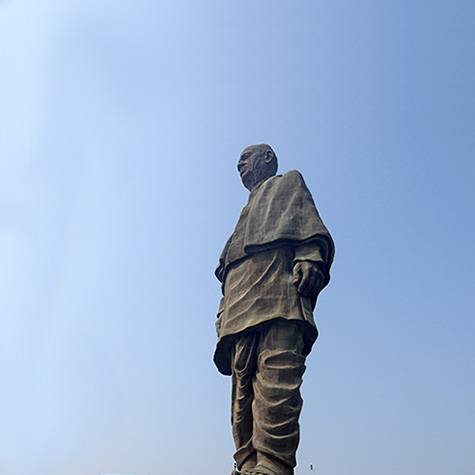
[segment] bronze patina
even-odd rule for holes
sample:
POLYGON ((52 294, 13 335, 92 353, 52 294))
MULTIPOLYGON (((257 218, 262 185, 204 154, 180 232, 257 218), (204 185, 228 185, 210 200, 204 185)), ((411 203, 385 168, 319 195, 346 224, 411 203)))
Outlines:
POLYGON ((277 176, 277 156, 268 144, 249 146, 241 154, 237 167, 244 185, 250 192, 248 203, 242 210, 235 229, 225 246, 215 273, 221 284, 223 296, 219 306, 217 324, 218 340, 214 357, 215 364, 221 373, 232 377, 232 426, 236 452, 234 456, 238 472, 248 475, 293 475, 299 438, 299 417, 302 405, 300 388, 305 367, 305 357, 309 354, 318 335, 313 313, 319 293, 329 283, 329 272, 334 253, 334 243, 320 217, 312 197, 300 173, 296 170, 277 176))

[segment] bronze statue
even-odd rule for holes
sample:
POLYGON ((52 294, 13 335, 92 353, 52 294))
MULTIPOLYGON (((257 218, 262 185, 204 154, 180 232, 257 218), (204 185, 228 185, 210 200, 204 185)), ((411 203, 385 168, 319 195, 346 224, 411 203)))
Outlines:
POLYGON ((334 249, 332 238, 320 218, 311 195, 299 171, 291 171, 283 175, 277 175, 277 157, 270 146, 263 144, 248 147, 242 152, 237 167, 244 185, 250 192, 249 201, 242 211, 235 229, 223 250, 215 274, 222 284, 222 297, 218 312, 217 328, 218 338, 214 361, 221 374, 232 375, 232 427, 236 451, 234 457, 238 471, 246 475, 293 475, 296 460, 295 456, 299 440, 299 417, 302 405, 300 387, 305 369, 305 357, 309 354, 318 334, 313 315, 318 294, 329 282, 329 270, 333 259, 334 249))

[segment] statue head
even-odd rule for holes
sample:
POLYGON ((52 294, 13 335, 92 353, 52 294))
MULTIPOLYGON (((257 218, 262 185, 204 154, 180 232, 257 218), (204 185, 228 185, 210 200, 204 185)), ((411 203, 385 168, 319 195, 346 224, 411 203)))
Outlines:
POLYGON ((242 151, 237 167, 241 177, 243 184, 249 191, 253 191, 256 187, 268 178, 275 175, 277 171, 277 158, 274 152, 270 146, 266 144, 260 144, 247 147, 242 151))

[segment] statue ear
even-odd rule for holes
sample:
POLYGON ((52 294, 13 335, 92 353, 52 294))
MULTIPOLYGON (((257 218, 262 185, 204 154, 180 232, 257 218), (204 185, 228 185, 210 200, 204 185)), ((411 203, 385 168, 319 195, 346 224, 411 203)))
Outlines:
POLYGON ((265 155, 264 159, 266 163, 270 163, 272 161, 273 157, 273 152, 271 150, 267 150, 265 153, 265 155))

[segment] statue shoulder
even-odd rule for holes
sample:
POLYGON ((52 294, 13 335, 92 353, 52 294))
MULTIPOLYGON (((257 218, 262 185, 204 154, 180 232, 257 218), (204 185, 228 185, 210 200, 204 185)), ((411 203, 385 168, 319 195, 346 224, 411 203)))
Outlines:
POLYGON ((283 178, 287 180, 293 180, 304 181, 302 174, 297 170, 291 170, 283 175, 283 178))
POLYGON ((282 175, 276 175, 268 179, 256 194, 256 199, 259 197, 267 199, 271 196, 282 193, 293 194, 297 193, 298 194, 307 189, 305 182, 301 173, 296 170, 292 170, 282 175))
POLYGON ((282 175, 282 181, 290 186, 306 186, 305 183, 304 179, 301 173, 297 170, 292 170, 282 175))

